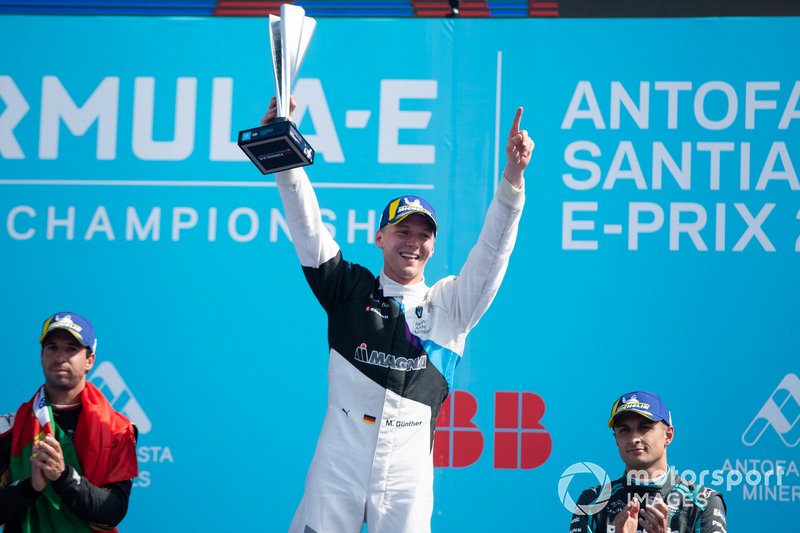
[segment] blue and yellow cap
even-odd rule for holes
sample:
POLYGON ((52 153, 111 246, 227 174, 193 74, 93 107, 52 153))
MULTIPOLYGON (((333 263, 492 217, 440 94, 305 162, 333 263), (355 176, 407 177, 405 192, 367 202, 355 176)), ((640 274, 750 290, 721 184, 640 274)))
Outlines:
POLYGON ((380 222, 379 229, 387 225, 395 225, 411 215, 416 214, 422 215, 430 221, 433 227, 434 235, 437 233, 438 227, 434 208, 425 200, 418 196, 409 195, 396 198, 388 203, 383 212, 380 222))
POLYGON ((634 412, 654 421, 664 421, 668 426, 672 426, 671 414, 661 398, 656 393, 641 391, 635 391, 623 395, 613 404, 611 414, 608 423, 608 427, 613 427, 616 417, 621 414, 628 412, 634 412))
POLYGON ((92 325, 88 320, 75 313, 69 312, 59 312, 47 318, 43 325, 39 343, 42 345, 46 337, 51 331, 58 329, 62 329, 69 332, 83 345, 89 348, 92 352, 96 352, 97 340, 92 325))

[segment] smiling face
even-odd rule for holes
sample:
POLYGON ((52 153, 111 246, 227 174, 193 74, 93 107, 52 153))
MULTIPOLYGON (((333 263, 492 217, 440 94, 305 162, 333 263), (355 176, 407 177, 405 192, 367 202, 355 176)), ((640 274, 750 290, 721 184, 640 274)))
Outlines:
POLYGON ((626 472, 632 470, 644 470, 651 474, 657 471, 665 472, 668 468, 666 449, 673 439, 675 429, 662 422, 656 422, 634 412, 627 412, 616 417, 614 424, 614 435, 620 456, 626 466, 626 472))
POLYGON ((395 225, 386 225, 376 233, 376 245, 382 250, 384 258, 384 273, 392 280, 403 285, 418 283, 423 279, 425 265, 433 253, 435 239, 433 226, 425 216, 414 213, 395 225))
POLYGON ((62 329, 57 329, 48 333, 42 344, 41 362, 44 373, 46 389, 50 397, 51 402, 56 404, 69 403, 80 393, 85 385, 86 375, 94 364, 95 356, 89 349, 81 344, 72 334, 62 329))

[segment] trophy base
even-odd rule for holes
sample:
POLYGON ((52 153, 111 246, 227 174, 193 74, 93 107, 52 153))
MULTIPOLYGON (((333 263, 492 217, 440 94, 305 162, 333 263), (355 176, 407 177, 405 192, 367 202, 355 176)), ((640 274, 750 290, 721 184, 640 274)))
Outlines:
POLYGON ((265 175, 279 171, 313 164, 315 151, 299 132, 294 124, 290 120, 283 118, 276 118, 272 124, 255 128, 239 131, 238 145, 261 172, 265 175))

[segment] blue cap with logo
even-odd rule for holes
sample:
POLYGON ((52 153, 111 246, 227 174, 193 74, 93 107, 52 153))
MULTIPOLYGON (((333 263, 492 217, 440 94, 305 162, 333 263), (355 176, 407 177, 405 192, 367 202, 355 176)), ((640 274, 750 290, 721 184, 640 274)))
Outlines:
POLYGON ((614 403, 608 423, 608 427, 613 427, 615 422, 616 417, 627 412, 634 412, 654 421, 664 421, 668 426, 672 426, 671 414, 661 398, 656 393, 641 391, 635 391, 623 395, 614 403))
POLYGON ((39 343, 43 344, 46 337, 49 333, 57 329, 62 329, 67 331, 73 335, 83 346, 90 348, 92 352, 96 351, 97 342, 93 328, 90 322, 83 317, 75 313, 69 312, 59 312, 47 318, 43 325, 39 343))
POLYGON ((434 208, 424 199, 418 196, 409 195, 396 198, 388 203, 383 212, 380 222, 379 229, 387 225, 394 225, 400 222, 409 216, 415 214, 419 214, 425 217, 431 222, 435 236, 438 229, 434 208))

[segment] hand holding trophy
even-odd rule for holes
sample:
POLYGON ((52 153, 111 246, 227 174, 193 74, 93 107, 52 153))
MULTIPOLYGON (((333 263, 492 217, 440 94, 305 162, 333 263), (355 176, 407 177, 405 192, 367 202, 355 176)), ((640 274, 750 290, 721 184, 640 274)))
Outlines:
POLYGON ((269 15, 269 30, 275 86, 276 90, 277 114, 271 124, 239 132, 238 145, 264 175, 287 169, 313 164, 314 150, 302 136, 293 122, 289 119, 291 91, 316 26, 316 20, 305 16, 304 10, 298 6, 286 4, 281 6, 280 17, 269 15))

